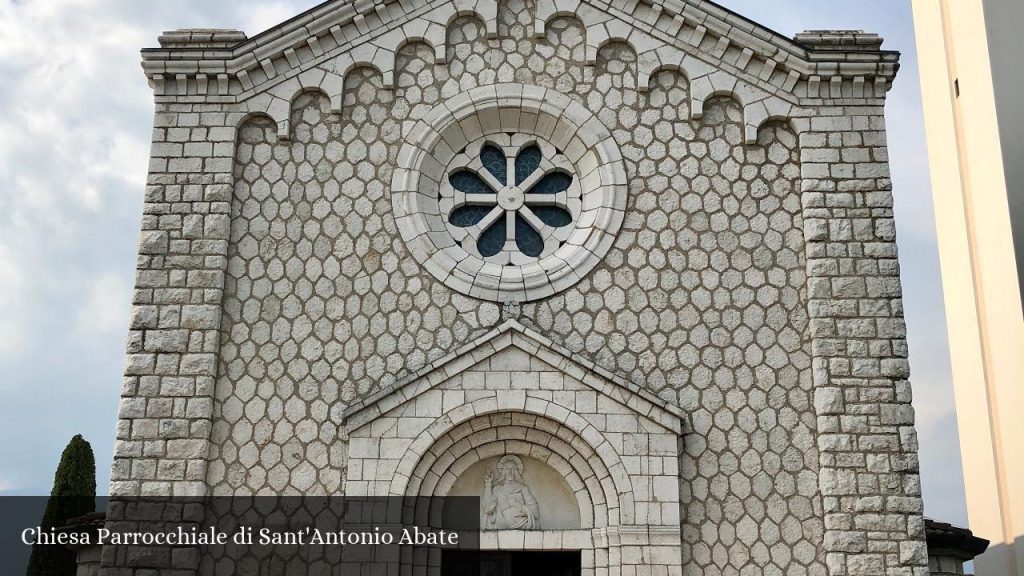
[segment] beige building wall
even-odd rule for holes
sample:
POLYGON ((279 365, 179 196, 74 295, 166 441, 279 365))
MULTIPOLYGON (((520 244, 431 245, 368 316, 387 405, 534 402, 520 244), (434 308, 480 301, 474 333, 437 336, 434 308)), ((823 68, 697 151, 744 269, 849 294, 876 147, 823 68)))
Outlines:
POLYGON ((970 523, 973 532, 993 542, 988 552, 975 561, 978 575, 1024 575, 1024 452, 1019 445, 1024 435, 1024 319, 1013 230, 1024 231, 1024 221, 1013 222, 1022 191, 1020 133, 1015 127, 1024 124, 1016 85, 1022 82, 1020 22, 1024 21, 1024 4, 1016 0, 913 0, 914 9, 945 298, 970 523))

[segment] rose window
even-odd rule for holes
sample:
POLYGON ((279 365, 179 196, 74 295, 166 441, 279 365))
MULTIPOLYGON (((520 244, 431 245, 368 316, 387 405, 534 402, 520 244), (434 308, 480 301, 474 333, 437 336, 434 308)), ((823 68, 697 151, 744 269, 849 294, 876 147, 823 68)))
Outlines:
POLYGON ((581 188, 572 165, 562 152, 546 141, 523 134, 499 134, 480 139, 470 144, 452 159, 440 188, 439 207, 449 230, 455 240, 464 250, 491 263, 503 265, 522 265, 555 253, 569 238, 581 209, 581 188))
POLYGON ((504 83, 468 89, 433 107, 420 118, 403 126, 404 143, 398 153, 391 182, 392 204, 396 224, 410 255, 435 279, 454 291, 480 300, 510 303, 535 301, 566 290, 586 277, 611 249, 624 222, 628 193, 623 157, 609 129, 585 106, 558 91, 526 84, 504 83))

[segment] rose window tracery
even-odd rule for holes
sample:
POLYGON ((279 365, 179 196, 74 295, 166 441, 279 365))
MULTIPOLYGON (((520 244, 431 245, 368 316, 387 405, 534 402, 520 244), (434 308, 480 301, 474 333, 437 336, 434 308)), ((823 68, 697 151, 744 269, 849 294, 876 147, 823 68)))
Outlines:
POLYGON ((440 208, 445 217, 450 232, 463 249, 489 262, 504 265, 521 265, 551 254, 566 242, 573 230, 571 224, 578 218, 581 206, 581 188, 574 174, 574 168, 562 152, 546 141, 524 134, 500 134, 477 140, 469 145, 452 160, 441 188, 440 208))
POLYGON ((396 223, 411 256, 436 279, 455 291, 478 299, 511 303, 533 301, 558 293, 580 282, 608 254, 624 221, 628 192, 624 161, 610 130, 582 104, 556 91, 525 84, 509 83, 476 87, 451 98, 402 128, 407 141, 399 151, 392 181, 392 202, 396 223))

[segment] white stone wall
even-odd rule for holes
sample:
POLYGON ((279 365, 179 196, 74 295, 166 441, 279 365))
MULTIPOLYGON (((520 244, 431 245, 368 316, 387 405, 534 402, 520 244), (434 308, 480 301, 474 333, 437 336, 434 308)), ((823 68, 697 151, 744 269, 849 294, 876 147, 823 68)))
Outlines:
MULTIPOLYGON (((111 491, 116 495, 339 494, 365 485, 344 425, 346 411, 397 383, 408 382, 510 318, 550 340, 569 355, 682 411, 688 424, 676 464, 680 566, 684 574, 924 574, 926 559, 883 115, 886 78, 851 61, 839 76, 803 66, 800 54, 734 27, 721 33, 721 14, 638 3, 630 9, 598 2, 552 7, 548 0, 480 1, 470 8, 439 0, 427 3, 401 32, 410 40, 373 39, 381 10, 233 75, 154 74, 158 107, 111 491), (416 120, 469 88, 511 82, 551 88, 583 105, 610 131, 624 158, 628 190, 625 219, 613 247, 577 284, 548 298, 509 306, 464 296, 435 279, 412 257, 396 225, 390 189, 397 156, 416 120)), ((104 552, 109 567, 128 562, 113 549, 104 552)), ((440 387, 454 392, 467 386, 462 375, 440 387)))
POLYGON ((881 107, 847 105, 842 108, 822 107, 801 137, 809 284, 810 332, 814 349, 815 404, 819 431, 817 443, 821 453, 821 490, 825 507, 826 547, 832 547, 827 559, 832 573, 877 574, 894 564, 917 566, 927 563, 915 431, 902 304, 883 111, 881 107))

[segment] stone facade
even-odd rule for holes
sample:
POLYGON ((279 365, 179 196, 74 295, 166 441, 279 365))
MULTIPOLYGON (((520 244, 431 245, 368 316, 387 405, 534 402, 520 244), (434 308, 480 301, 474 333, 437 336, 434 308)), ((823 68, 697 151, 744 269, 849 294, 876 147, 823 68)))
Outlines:
MULTIPOLYGON (((111 493, 125 495, 444 494, 478 461, 514 453, 537 470, 554 469, 577 498, 579 529, 485 532, 485 542, 498 549, 583 549, 586 575, 663 574, 922 575, 928 572, 882 106, 899 58, 868 33, 816 32, 799 35, 794 42, 703 1, 654 0, 654 2, 587 0, 331 2, 250 41, 238 33, 208 29, 169 33, 143 55, 158 103, 111 493), (511 180, 537 144, 540 170, 563 175, 566 188, 547 191, 511 180), (508 218, 498 255, 461 237, 456 228, 476 226, 472 242, 494 231, 480 222, 508 218), (496 195, 490 205, 455 185, 459 171, 468 166, 496 195), (463 224, 454 216, 460 201, 500 211, 463 224), (487 143, 505 142, 508 172, 486 162, 487 143), (519 208, 538 201, 550 217, 519 208), (518 239, 538 234, 543 248, 518 239)), ((103 552, 111 574, 154 574, 112 551, 103 552)), ((201 559, 188 554, 179 569, 200 569, 201 559)))

